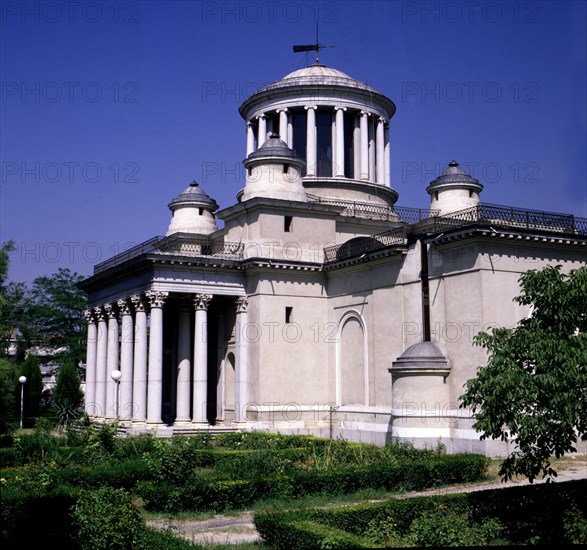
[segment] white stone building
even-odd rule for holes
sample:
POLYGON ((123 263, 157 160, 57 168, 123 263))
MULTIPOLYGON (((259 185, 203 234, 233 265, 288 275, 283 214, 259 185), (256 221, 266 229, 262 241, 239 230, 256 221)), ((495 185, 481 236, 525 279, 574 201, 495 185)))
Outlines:
POLYGON ((529 312, 511 301, 519 292, 518 278, 525 270, 562 263, 566 271, 586 261, 587 220, 572 216, 482 204, 482 184, 465 173, 454 160, 426 189, 422 209, 396 207, 398 192, 391 187, 389 129, 396 105, 381 93, 339 71, 317 64, 294 72, 254 93, 239 109, 247 127, 246 180, 235 204, 218 212, 218 205, 195 181, 169 203, 173 215, 165 236, 154 238, 95 267, 94 274, 81 284, 90 299, 85 407, 97 419, 119 417, 129 433, 154 430, 163 435, 201 430, 244 429, 317 434, 381 444, 396 438, 411 440, 418 445, 443 443, 450 451, 503 452, 496 443, 479 441, 469 412, 458 407, 464 384, 485 360, 484 351, 472 344, 474 334, 494 324, 510 326, 529 312), (120 369, 119 399, 110 373, 120 369))

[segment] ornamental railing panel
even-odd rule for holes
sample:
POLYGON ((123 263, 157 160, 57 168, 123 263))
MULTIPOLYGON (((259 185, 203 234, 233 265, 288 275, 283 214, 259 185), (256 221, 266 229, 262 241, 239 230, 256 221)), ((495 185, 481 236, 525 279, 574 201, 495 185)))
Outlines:
POLYGON ((357 237, 339 245, 330 246, 324 248, 324 259, 325 263, 329 263, 363 255, 378 250, 394 246, 400 246, 405 244, 406 240, 405 232, 403 228, 398 228, 379 234, 373 236, 357 237))

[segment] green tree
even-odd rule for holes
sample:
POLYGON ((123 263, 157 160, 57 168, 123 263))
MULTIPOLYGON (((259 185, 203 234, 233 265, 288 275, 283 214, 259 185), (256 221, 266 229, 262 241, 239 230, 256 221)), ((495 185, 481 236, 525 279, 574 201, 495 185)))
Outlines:
POLYGON ((69 426, 71 422, 79 416, 79 412, 78 408, 82 401, 84 395, 80 385, 80 379, 77 371, 77 367, 73 360, 67 358, 60 366, 55 387, 52 392, 52 398, 57 416, 59 425, 65 427, 69 426))
MULTIPOLYGON (((36 418, 40 412, 40 407, 43 389, 42 374, 40 368, 38 359, 30 354, 20 366, 19 373, 19 377, 24 375, 26 378, 26 382, 24 385, 24 414, 25 418, 36 418)), ((20 387, 17 387, 19 401, 20 403, 20 387)))
POLYGON ((513 442, 516 447, 501 465, 499 473, 506 480, 517 474, 525 475, 531 482, 539 475, 550 478, 557 475, 550 462, 552 456, 560 457, 576 451, 577 440, 587 441, 587 264, 566 274, 561 272, 561 266, 548 266, 541 271, 532 270, 522 275, 519 280, 523 292, 513 300, 522 305, 531 306, 531 316, 520 321, 515 328, 493 328, 491 333, 481 332, 475 337, 475 343, 488 351, 488 363, 478 369, 477 377, 466 382, 466 392, 461 398, 461 406, 470 407, 475 415, 474 428, 483 433, 481 439, 490 438, 513 442))
POLYGON ((15 365, 7 359, 0 357, 0 434, 10 433, 16 426, 17 410, 16 389, 18 384, 17 379, 17 370, 15 365))
POLYGON ((42 335, 43 346, 52 351, 60 359, 68 357, 77 363, 85 358, 86 324, 82 314, 87 306, 87 295, 77 285, 83 277, 66 269, 60 268, 57 273, 50 276, 43 276, 35 279, 30 293, 32 302, 31 315, 36 332, 42 335))

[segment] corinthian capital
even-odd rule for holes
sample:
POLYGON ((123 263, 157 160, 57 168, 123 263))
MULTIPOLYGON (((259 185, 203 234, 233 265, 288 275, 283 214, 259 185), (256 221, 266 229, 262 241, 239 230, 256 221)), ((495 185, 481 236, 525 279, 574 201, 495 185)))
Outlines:
POLYGON ((151 308, 155 307, 156 308, 162 308, 167 298, 169 293, 164 291, 146 291, 145 295, 149 302, 151 308))
POLYGON ((132 314, 131 307, 128 300, 126 299, 120 299, 117 301, 117 305, 119 310, 122 315, 128 315, 132 314))
POLYGON ((246 313, 247 311, 248 302, 248 298, 246 297, 238 297, 235 303, 236 311, 236 313, 246 313))
POLYGON ((196 294, 194 297, 194 305, 196 310, 207 310, 210 302, 213 296, 206 294, 196 294))

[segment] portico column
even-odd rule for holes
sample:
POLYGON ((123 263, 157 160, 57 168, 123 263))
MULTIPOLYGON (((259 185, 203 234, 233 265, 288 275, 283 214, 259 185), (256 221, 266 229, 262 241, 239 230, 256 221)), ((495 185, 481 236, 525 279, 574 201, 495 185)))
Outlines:
POLYGON ((193 399, 193 405, 192 422, 206 424, 208 423, 207 416, 208 355, 207 352, 207 312, 212 296, 205 294, 198 294, 194 296, 195 316, 194 366, 193 399))
POLYGON ((134 346, 134 326, 131 308, 127 299, 120 299, 117 303, 121 318, 121 342, 120 365, 121 374, 119 398, 119 415, 122 420, 129 420, 132 418, 133 406, 133 368, 134 346))
POLYGON ((111 373, 119 368, 119 332, 118 313, 114 304, 106 304, 104 308, 108 317, 108 339, 107 354, 106 389, 106 411, 105 416, 111 418, 115 418, 116 414, 115 407, 115 398, 116 384, 111 377, 111 373))
POLYGON ((391 185, 390 154, 389 126, 387 123, 384 128, 384 158, 385 174, 384 181, 386 186, 390 187, 391 185))
POLYGON ((218 319, 217 358, 217 406, 216 421, 221 423, 224 419, 224 413, 225 407, 224 403, 225 391, 225 375, 224 368, 225 346, 225 335, 224 316, 219 314, 218 319))
POLYGON ((95 316, 91 310, 85 310, 84 315, 88 323, 87 340, 86 367, 85 386, 85 412, 90 416, 96 416, 96 411, 95 395, 96 393, 96 367, 98 330, 95 316))
POLYGON ((381 117, 377 118, 376 139, 376 182, 379 184, 384 184, 385 171, 384 152, 384 128, 385 120, 381 117))
POLYGON ((306 174, 309 176, 316 176, 317 172, 316 161, 316 112, 317 106, 306 106, 307 114, 307 119, 306 168, 306 174))
POLYGON ((147 315, 144 299, 139 295, 132 295, 131 300, 135 310, 134 345, 133 391, 133 406, 132 415, 133 421, 143 422, 146 420, 147 404, 147 352, 148 348, 147 315))
POLYGON ((190 308, 186 305, 182 304, 179 309, 178 330, 178 356, 177 379, 177 390, 176 423, 190 421, 190 388, 192 364, 191 355, 190 308))
POLYGON ((247 122, 246 125, 247 139, 247 143, 246 156, 247 156, 255 150, 254 143, 254 134, 253 125, 251 122, 247 122))
POLYGON ((248 298, 244 297, 239 297, 236 302, 236 320, 235 357, 235 396, 236 400, 235 407, 235 417, 236 422, 243 422, 247 421, 246 412, 248 401, 248 384, 247 361, 247 341, 245 337, 246 330, 248 298))
POLYGON ((258 115, 258 133, 257 148, 260 148, 263 143, 267 140, 266 118, 265 114, 258 115))
POLYGON ((107 365, 108 328, 106 317, 102 307, 95 307, 94 311, 98 324, 98 337, 96 363, 96 388, 95 392, 96 412, 96 416, 106 417, 106 387, 107 365))
MULTIPOLYGON (((279 134, 281 139, 287 143, 288 141, 288 112, 287 108, 278 110, 279 116, 279 134)), ((288 145, 289 147, 289 142, 288 145)))
POLYGON ((149 301, 151 312, 149 343, 149 357, 147 387, 147 423, 158 424, 162 422, 162 394, 163 372, 163 306, 169 292, 153 291, 149 291, 144 293, 149 301))
POLYGON ((363 180, 369 180, 369 140, 368 119, 369 113, 361 110, 360 125, 361 142, 360 153, 360 162, 361 166, 360 173, 361 173, 360 178, 363 180))
POLYGON ((345 160, 344 139, 344 111, 346 111, 346 107, 335 107, 336 119, 336 162, 334 175, 338 177, 344 177, 345 160))

